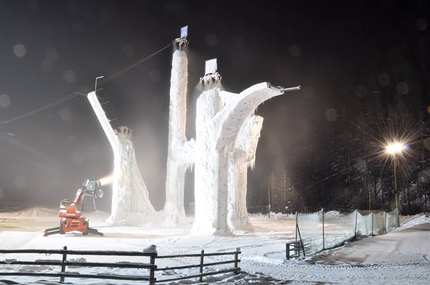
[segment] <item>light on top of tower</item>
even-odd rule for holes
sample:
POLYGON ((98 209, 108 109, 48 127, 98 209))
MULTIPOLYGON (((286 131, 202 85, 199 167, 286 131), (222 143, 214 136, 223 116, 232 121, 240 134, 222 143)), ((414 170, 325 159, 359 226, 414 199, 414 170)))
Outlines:
POLYGON ((214 83, 219 81, 223 78, 222 77, 217 71, 217 60, 215 57, 214 59, 208 60, 205 63, 205 76, 204 76, 200 78, 200 82, 204 85, 206 85, 210 83, 214 83))
POLYGON ((189 44, 186 38, 188 35, 188 25, 181 28, 181 33, 180 38, 176 38, 173 42, 173 44, 178 46, 179 49, 181 49, 189 44))

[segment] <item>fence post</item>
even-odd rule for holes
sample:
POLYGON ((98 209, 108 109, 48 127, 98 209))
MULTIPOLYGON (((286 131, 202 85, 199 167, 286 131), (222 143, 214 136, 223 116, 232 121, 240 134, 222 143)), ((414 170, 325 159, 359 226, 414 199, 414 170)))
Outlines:
POLYGON ((200 276, 199 281, 202 282, 203 278, 203 272, 204 256, 204 250, 201 251, 200 266, 200 276))
POLYGON ((384 210, 384 233, 385 233, 389 232, 387 230, 387 214, 384 210))
POLYGON ((234 272, 235 274, 239 274, 238 265, 238 260, 239 256, 240 248, 236 248, 235 259, 234 265, 236 270, 234 272))
POLYGON ((320 210, 322 211, 322 228, 323 242, 322 247, 323 245, 322 249, 325 250, 325 230, 324 226, 325 228, 324 223, 324 209, 320 210))
MULTIPOLYGON (((63 249, 66 252, 63 252, 62 259, 61 268, 61 272, 64 273, 65 271, 65 266, 66 268, 65 262, 67 259, 67 246, 64 246, 63 249)), ((63 276, 61 276, 60 279, 60 283, 63 283, 65 281, 65 277, 63 276)))
POLYGON ((356 212, 355 218, 354 233, 354 239, 356 238, 357 234, 357 225, 358 221, 357 223, 358 219, 358 211, 356 208, 355 212, 356 212))
MULTIPOLYGON (((149 282, 150 285, 155 284, 154 279, 155 281, 155 274, 153 266, 151 266, 149 277, 150 281, 149 282)), ((150 263, 151 265, 155 265, 155 260, 157 255, 151 255, 150 258, 150 263)))
POLYGON ((298 222, 298 212, 296 211, 295 219, 296 225, 295 238, 295 242, 297 242, 298 238, 297 234, 298 222))

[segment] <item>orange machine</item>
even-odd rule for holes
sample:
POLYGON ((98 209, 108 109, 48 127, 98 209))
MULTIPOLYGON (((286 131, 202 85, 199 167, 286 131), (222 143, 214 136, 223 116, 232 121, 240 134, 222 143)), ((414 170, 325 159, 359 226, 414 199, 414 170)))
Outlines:
POLYGON ((44 231, 44 236, 55 234, 65 234, 66 232, 77 231, 82 232, 83 235, 94 234, 98 235, 103 236, 103 234, 97 230, 89 227, 89 220, 82 216, 82 212, 77 210, 77 206, 82 204, 85 196, 91 196, 95 198, 100 198, 103 196, 103 192, 100 188, 101 184, 99 180, 91 181, 87 178, 83 183, 81 187, 77 191, 75 197, 71 202, 69 199, 63 199, 60 204, 60 210, 58 215, 60 218, 60 223, 59 227, 49 228, 44 231))

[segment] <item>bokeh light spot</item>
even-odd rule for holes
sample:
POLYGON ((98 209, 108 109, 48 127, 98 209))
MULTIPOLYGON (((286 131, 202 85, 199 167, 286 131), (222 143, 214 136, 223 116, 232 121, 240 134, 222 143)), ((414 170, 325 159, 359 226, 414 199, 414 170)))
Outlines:
POLYGON ((337 117, 337 113, 335 109, 331 108, 327 110, 326 109, 325 116, 328 121, 335 121, 337 117))
POLYGON ((27 184, 26 179, 22 176, 17 176, 14 181, 14 185, 19 189, 25 189, 27 184))
POLYGON ((296 57, 300 55, 301 54, 301 50, 299 46, 300 45, 292 44, 294 45, 290 45, 288 49, 289 53, 294 57, 296 57))
POLYGON ((389 85, 390 81, 390 78, 388 74, 384 73, 378 76, 378 80, 380 84, 380 85, 385 86, 389 85))
POLYGON ((63 77, 68 83, 74 83, 76 80, 76 75, 74 71, 72 70, 68 70, 64 72, 63 77))
POLYGON ((402 82, 398 84, 397 85, 397 90, 400 94, 404 94, 403 95, 408 93, 408 87, 407 83, 403 82, 402 82))
POLYGON ((127 56, 133 56, 134 54, 134 47, 130 44, 124 44, 122 48, 122 52, 127 56))
POLYGON ((415 21, 415 25, 417 29, 417 30, 421 31, 425 31, 427 29, 428 25, 426 19, 422 18, 420 18, 415 21))
POLYGON ((1 105, 4 109, 5 108, 9 107, 11 102, 10 97, 6 94, 2 94, 4 95, 0 95, 0 107, 1 105))
POLYGON ((217 39, 216 35, 212 34, 207 34, 205 38, 206 42, 209 46, 215 46, 217 43, 217 39))
POLYGON ((427 111, 430 115, 430 104, 427 108, 427 111))
POLYGON ((26 53, 26 49, 24 45, 20 44, 18 44, 13 47, 13 51, 16 56, 21 58, 24 57, 25 57, 26 53))
POLYGON ((70 121, 72 118, 72 112, 67 108, 62 108, 64 109, 60 110, 59 114, 62 120, 66 121, 70 121))

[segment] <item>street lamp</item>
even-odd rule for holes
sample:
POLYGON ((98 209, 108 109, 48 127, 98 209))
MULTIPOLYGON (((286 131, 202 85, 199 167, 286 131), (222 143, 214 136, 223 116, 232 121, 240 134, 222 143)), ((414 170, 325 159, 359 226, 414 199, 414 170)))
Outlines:
POLYGON ((396 168, 397 164, 397 154, 402 152, 405 148, 405 145, 399 142, 395 142, 388 144, 386 147, 386 152, 393 157, 393 161, 394 179, 394 183, 395 201, 397 212, 396 222, 398 227, 400 226, 399 215, 399 203, 398 199, 397 180, 397 172, 396 168))

